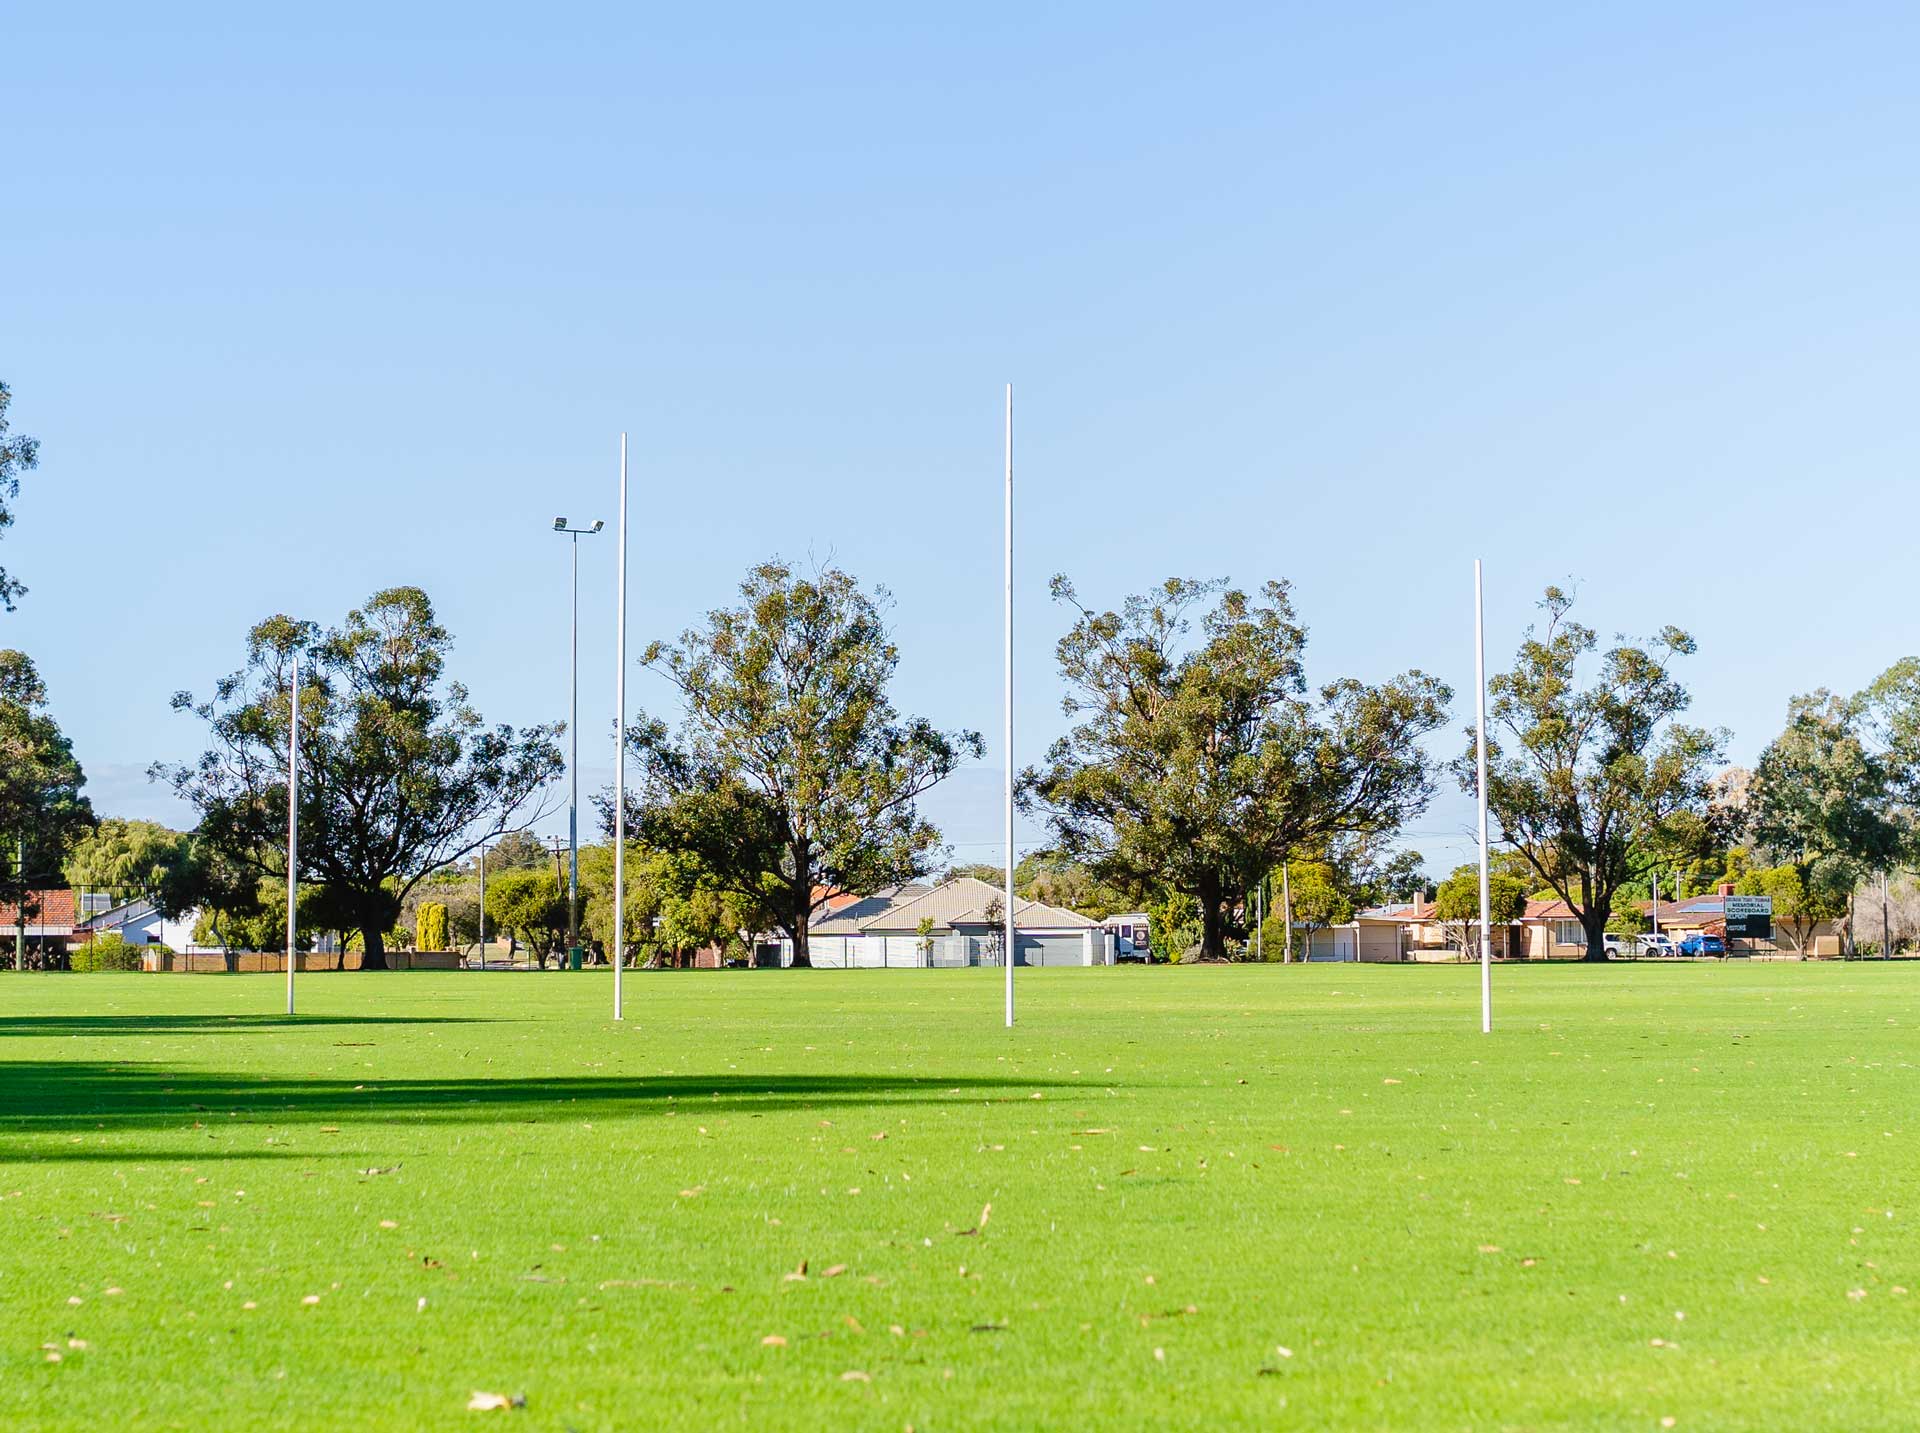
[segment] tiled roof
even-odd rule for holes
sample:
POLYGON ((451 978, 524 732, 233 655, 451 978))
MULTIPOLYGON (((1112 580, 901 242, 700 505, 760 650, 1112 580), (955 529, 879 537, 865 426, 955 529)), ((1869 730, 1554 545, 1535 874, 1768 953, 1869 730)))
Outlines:
MULTIPOLYGON (((922 919, 932 920, 934 930, 950 929, 956 924, 986 924, 988 908, 1002 896, 998 888, 972 877, 956 877, 905 899, 892 900, 868 914, 861 905, 836 914, 831 923, 815 924, 813 931, 828 934, 851 934, 868 930, 916 930, 922 919)), ((1100 923, 1076 912, 1035 902, 1016 900, 1016 924, 1049 929, 1097 928, 1100 923)))
POLYGON ((897 887, 890 887, 866 896, 849 898, 834 906, 825 914, 813 921, 809 927, 811 933, 830 935, 851 935, 860 933, 862 921, 883 914, 902 902, 911 901, 929 890, 924 884, 908 883, 897 887))
MULTIPOLYGON (((30 930, 40 927, 71 928, 75 922, 76 904, 75 892, 70 889, 50 889, 30 893, 27 903, 27 923, 30 930)), ((18 924, 18 909, 14 903, 0 904, 0 927, 11 929, 18 924)))

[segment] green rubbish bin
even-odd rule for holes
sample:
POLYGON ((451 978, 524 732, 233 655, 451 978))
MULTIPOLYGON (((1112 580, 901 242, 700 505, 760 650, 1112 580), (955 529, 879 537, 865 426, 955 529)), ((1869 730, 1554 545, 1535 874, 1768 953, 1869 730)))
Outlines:
POLYGON ((569 968, 574 971, 580 971, 583 967, 583 958, 584 952, 582 947, 576 945, 569 948, 569 968))

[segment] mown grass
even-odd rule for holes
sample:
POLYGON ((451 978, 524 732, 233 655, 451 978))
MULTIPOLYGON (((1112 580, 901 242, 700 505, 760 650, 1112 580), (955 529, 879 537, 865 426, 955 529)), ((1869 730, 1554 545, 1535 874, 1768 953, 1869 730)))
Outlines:
POLYGON ((994 972, 687 973, 633 977, 626 1025, 608 1021, 606 974, 317 975, 304 979, 299 1020, 280 1018, 277 977, 49 976, 0 978, 0 1423, 42 1428, 444 1428, 477 1420, 533 1428, 1638 1427, 1910 1427, 1920 1386, 1920 1167, 1914 1156, 1920 967, 1731 965, 1500 970, 1497 1033, 1481 1038, 1472 970, 1346 967, 1021 972, 1022 1024, 1002 1030, 994 972), (526 1396, 524 1409, 468 1414, 475 1390, 526 1396))

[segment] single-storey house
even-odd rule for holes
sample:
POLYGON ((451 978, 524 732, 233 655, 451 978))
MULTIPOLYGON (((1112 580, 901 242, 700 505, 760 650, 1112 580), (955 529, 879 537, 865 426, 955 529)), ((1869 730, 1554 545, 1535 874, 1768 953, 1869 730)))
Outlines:
MULTIPOLYGON (((25 899, 24 925, 25 951, 30 958, 42 954, 53 957, 63 955, 72 941, 77 917, 76 893, 71 889, 55 888, 29 892, 25 899)), ((0 903, 0 948, 6 949, 15 968, 20 964, 22 921, 21 903, 0 903)))
MULTIPOLYGON (((1001 964, 1003 935, 998 917, 1003 894, 987 882, 963 875, 930 887, 904 886, 866 896, 825 913, 808 927, 809 960, 819 968, 919 968, 1001 964)), ((1078 913, 1032 901, 1015 900, 1016 965, 1112 965, 1115 938, 1101 923, 1078 913)), ((782 964, 791 963, 791 942, 783 942, 782 964)))
POLYGON ((163 917, 149 897, 99 907, 97 902, 88 903, 97 906, 76 923, 73 938, 75 943, 83 943, 101 935, 117 933, 130 945, 164 945, 176 952, 219 950, 218 946, 201 946, 194 943, 193 932, 199 916, 198 910, 177 918, 163 917))

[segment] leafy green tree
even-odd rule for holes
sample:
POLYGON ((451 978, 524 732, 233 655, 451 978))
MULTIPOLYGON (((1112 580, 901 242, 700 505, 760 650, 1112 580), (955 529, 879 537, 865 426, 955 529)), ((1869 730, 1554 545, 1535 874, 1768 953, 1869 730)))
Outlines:
POLYGON ((59 881, 62 860, 95 821, 90 804, 82 792, 85 778, 68 740, 46 708, 47 691, 32 662, 19 651, 0 650, 0 900, 15 905, 25 900, 29 917, 34 913, 30 893, 59 881))
POLYGON ((1137 898, 1099 880, 1091 868, 1055 850, 1040 850, 1023 857, 1015 866, 1015 891, 1019 898, 1074 911, 1096 919, 1137 908, 1137 898))
POLYGON ((1198 957, 1201 953, 1202 930, 1198 903, 1190 894, 1175 891, 1166 893, 1146 904, 1152 956, 1168 963, 1177 963, 1198 957))
MULTIPOLYGON (((1436 891, 1434 915, 1441 923, 1450 943, 1455 943, 1469 958, 1479 957, 1479 873, 1477 863, 1458 866, 1436 891)), ((1528 900, 1528 884, 1513 876, 1493 873, 1489 862, 1488 915, 1490 925, 1508 925, 1524 917, 1528 900)))
MULTIPOLYGON (((1625 883, 1644 874, 1649 863, 1698 846, 1708 829, 1708 775, 1721 756, 1724 736, 1678 722, 1691 697, 1668 669, 1673 658, 1695 651, 1693 638, 1671 626, 1646 646, 1618 645, 1603 655, 1594 681, 1581 685, 1580 662, 1599 647, 1595 632, 1567 618, 1573 598, 1551 586, 1540 605, 1548 615, 1544 631, 1529 629, 1512 669, 1490 679, 1488 804, 1502 842, 1514 848, 1582 923, 1589 961, 1605 961, 1604 932, 1625 883)), ((1454 767, 1464 791, 1476 789, 1471 730, 1467 750, 1454 767)))
POLYGON ((1056 652, 1068 689, 1067 714, 1082 718, 1020 782, 1024 803, 1045 813, 1061 851, 1121 890, 1178 890, 1192 896, 1198 908, 1203 956, 1224 958, 1244 916, 1241 896, 1287 855, 1321 847, 1338 836, 1393 831, 1424 807, 1432 792, 1431 767, 1419 741, 1444 722, 1450 691, 1436 679, 1412 671, 1376 687, 1341 679, 1308 696, 1301 659, 1307 635, 1296 619, 1285 583, 1269 582, 1254 599, 1220 582, 1168 581, 1154 593, 1128 598, 1119 612, 1097 612, 1081 604, 1068 579, 1055 577, 1053 595, 1079 613, 1056 652))
POLYGON ((378 592, 331 631, 284 615, 268 618, 249 633, 246 667, 219 682, 212 699, 199 703, 182 691, 173 704, 206 722, 213 745, 196 763, 154 769, 202 814, 197 834, 231 861, 283 878, 290 684, 295 651, 310 653, 302 665, 299 804, 301 880, 322 883, 364 943, 363 969, 385 969, 384 948, 408 891, 436 868, 538 818, 538 793, 565 768, 550 727, 486 729, 461 684, 445 680, 445 657, 452 640, 419 588, 401 587, 378 592))
POLYGON ((1786 729, 1763 751, 1749 783, 1746 813, 1751 834, 1760 846, 1778 853, 1796 868, 1799 903, 1808 908, 1819 906, 1835 888, 1845 887, 1849 898, 1842 914, 1850 914, 1852 890, 1866 873, 1891 870, 1910 841, 1909 828, 1895 806, 1895 782, 1891 763, 1871 748, 1863 727, 1871 697, 1840 698, 1823 690, 1790 700, 1786 729))
POLYGON ((504 873, 498 878, 489 877, 486 896, 487 915, 496 930, 514 936, 534 953, 539 966, 544 969, 547 955, 558 951, 565 939, 568 925, 568 896, 551 875, 543 871, 518 870, 504 873))
POLYGON ((65 878, 70 886, 110 891, 117 899, 131 899, 155 893, 175 879, 183 866, 191 859, 191 837, 150 820, 102 818, 96 827, 78 840, 65 862, 65 878))
POLYGON ((795 965, 808 965, 807 922, 831 889, 865 892, 925 875, 939 839, 936 829, 917 812, 916 799, 984 748, 977 732, 940 732, 924 719, 900 717, 886 695, 899 655, 883 619, 884 592, 870 597, 843 571, 827 566, 809 579, 774 560, 752 568, 741 587, 742 605, 710 612, 704 626, 684 632, 678 644, 652 642, 641 660, 674 684, 684 713, 678 737, 641 712, 625 738, 643 769, 633 827, 644 844, 694 859, 707 883, 769 910, 792 941, 795 965))
MULTIPOLYGON (((38 441, 22 433, 9 436, 10 424, 7 414, 13 397, 7 383, 0 382, 0 534, 13 524, 14 518, 11 503, 18 496, 20 476, 38 466, 38 441)), ((16 600, 27 591, 22 584, 0 567, 0 605, 10 612, 15 610, 16 600)))
MULTIPOLYGON (((979 880, 988 885, 1003 889, 1005 881, 1004 867, 988 863, 970 863, 952 866, 947 873, 946 879, 970 878, 979 880)), ((1016 884, 1021 866, 1016 865, 1016 884)), ((1025 892, 1019 892, 1023 897, 1025 892)))
POLYGON ((506 832, 486 852, 486 861, 489 873, 526 869, 539 870, 551 868, 554 863, 552 854, 530 830, 521 829, 506 832))
POLYGON ((1325 861, 1304 861, 1290 864, 1288 885, 1291 901, 1291 912, 1296 928, 1304 928, 1307 941, 1320 929, 1342 924, 1353 919, 1355 902, 1341 884, 1333 867, 1325 861))

